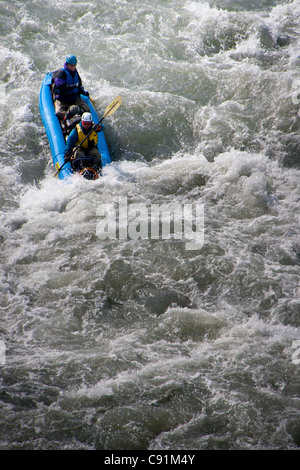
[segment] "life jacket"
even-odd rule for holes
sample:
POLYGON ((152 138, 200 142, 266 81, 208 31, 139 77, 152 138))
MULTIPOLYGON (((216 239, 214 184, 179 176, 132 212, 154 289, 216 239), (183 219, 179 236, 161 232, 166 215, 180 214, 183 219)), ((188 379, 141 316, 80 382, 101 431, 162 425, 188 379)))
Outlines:
POLYGON ((80 91, 78 87, 70 89, 71 90, 62 91, 58 88, 60 87, 56 85, 56 79, 66 81, 67 85, 72 85, 77 83, 81 83, 81 79, 76 69, 73 76, 67 68, 68 67, 64 67, 52 73, 52 81, 54 88, 54 94, 56 99, 67 102, 72 102, 75 98, 75 97, 79 95, 80 91))
MULTIPOLYGON (((81 146, 82 149, 90 150, 96 146, 98 142, 98 137, 97 132, 93 130, 88 137, 83 143, 81 146)), ((76 145, 77 146, 79 146, 83 140, 84 140, 87 135, 89 131, 85 133, 82 128, 81 123, 80 123, 76 125, 77 135, 78 133, 78 139, 76 145)))
MULTIPOLYGON (((78 73, 76 69, 74 75, 73 73, 73 76, 67 68, 62 69, 66 72, 67 77, 66 81, 68 85, 72 85, 80 82, 79 74, 78 73)), ((79 88, 77 87, 63 93, 66 94, 71 94, 78 95, 79 93, 79 88)))

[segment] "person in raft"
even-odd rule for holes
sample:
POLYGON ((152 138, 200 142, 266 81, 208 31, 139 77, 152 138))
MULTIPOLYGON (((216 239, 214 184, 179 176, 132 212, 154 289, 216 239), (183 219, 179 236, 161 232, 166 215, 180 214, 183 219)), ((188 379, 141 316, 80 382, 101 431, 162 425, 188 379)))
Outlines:
POLYGON ((54 96, 55 100, 54 103, 56 115, 60 120, 64 119, 70 106, 75 105, 79 106, 84 112, 89 112, 90 108, 80 96, 80 94, 87 96, 90 94, 84 90, 80 76, 76 68, 77 60, 74 55, 67 55, 65 64, 62 69, 58 70, 55 74, 54 85, 54 96))
POLYGON ((81 122, 77 124, 75 128, 71 132, 66 142, 64 157, 65 162, 70 161, 71 157, 72 149, 80 145, 80 147, 76 150, 72 159, 82 158, 85 156, 89 156, 94 158, 94 162, 97 167, 101 169, 101 155, 97 147, 98 141, 98 136, 97 132, 104 131, 105 127, 100 124, 94 128, 94 124, 92 120, 92 116, 90 112, 84 112, 81 118, 81 122))

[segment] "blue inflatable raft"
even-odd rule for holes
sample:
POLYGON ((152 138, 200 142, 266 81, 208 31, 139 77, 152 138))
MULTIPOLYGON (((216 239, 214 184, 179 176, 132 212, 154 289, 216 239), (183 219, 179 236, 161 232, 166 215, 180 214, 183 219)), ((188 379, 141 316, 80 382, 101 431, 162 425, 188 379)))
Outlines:
MULTIPOLYGON (((53 103, 51 86, 52 84, 52 74, 50 71, 45 77, 42 83, 39 100, 39 107, 41 116, 46 132, 49 143, 55 169, 58 170, 64 163, 64 159, 65 141, 61 126, 59 121, 55 114, 54 104, 53 103)), ((104 132, 100 132, 98 135, 98 149, 101 154, 102 168, 107 164, 112 162, 111 160, 104 132)), ((58 174, 59 179, 65 179, 70 177, 73 173, 70 162, 67 162, 58 174)), ((99 118, 89 97, 81 95, 81 97, 88 105, 94 121, 95 123, 99 123, 99 118)))

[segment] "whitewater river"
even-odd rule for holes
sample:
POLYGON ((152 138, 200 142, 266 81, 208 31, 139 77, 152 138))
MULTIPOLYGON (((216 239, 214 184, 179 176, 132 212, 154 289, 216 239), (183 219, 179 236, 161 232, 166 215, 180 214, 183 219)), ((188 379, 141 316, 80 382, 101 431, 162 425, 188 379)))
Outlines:
POLYGON ((300 172, 300 121, 298 117, 300 85, 300 0, 112 0, 108 2, 69 0, 0 0, 0 200, 1 204, 0 339, 0 449, 200 450, 209 449, 297 449, 300 445, 300 253, 299 230, 300 172), (83 83, 93 99, 100 116, 116 95, 122 95, 123 105, 105 121, 106 135, 113 162, 95 183, 75 176, 69 185, 55 178, 50 150, 39 112, 39 91, 45 74, 63 65, 67 54, 76 54, 83 83), (145 219, 134 217, 133 211, 139 206, 144 214, 160 205, 199 209, 199 239, 190 249, 186 239, 172 236, 172 223, 169 238, 145 229, 145 219), (128 231, 104 238, 101 229, 105 204, 111 204, 110 217, 119 225, 120 203, 128 208, 128 231))

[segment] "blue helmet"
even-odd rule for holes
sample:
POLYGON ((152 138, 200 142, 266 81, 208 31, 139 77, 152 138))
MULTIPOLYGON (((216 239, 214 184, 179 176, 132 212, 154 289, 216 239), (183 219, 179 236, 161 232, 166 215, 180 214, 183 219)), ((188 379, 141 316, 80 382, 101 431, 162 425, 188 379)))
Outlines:
POLYGON ((68 55, 66 58, 66 63, 71 65, 75 65, 77 64, 77 60, 75 56, 76 55, 68 55))

